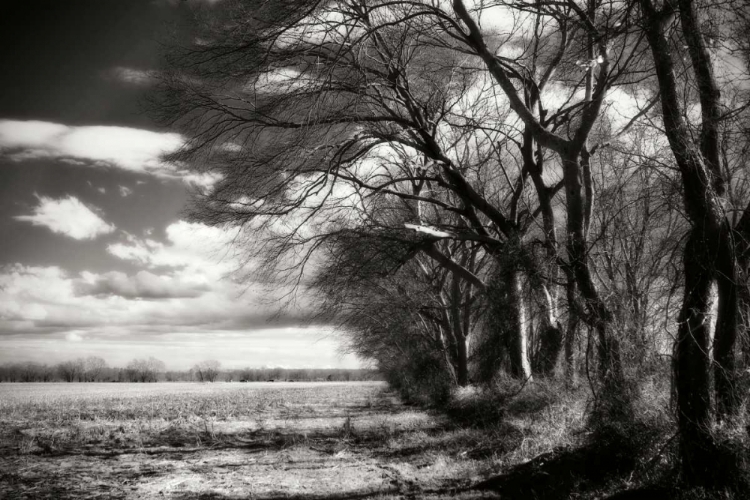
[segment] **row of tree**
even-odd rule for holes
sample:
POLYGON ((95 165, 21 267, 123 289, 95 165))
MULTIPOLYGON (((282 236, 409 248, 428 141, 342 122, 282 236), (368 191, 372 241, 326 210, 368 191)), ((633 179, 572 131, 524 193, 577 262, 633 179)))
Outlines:
POLYGON ((237 370, 226 370, 223 378, 227 381, 262 382, 267 381, 324 381, 353 382, 383 380, 377 370, 369 369, 298 369, 276 368, 246 368, 237 370))
POLYGON ((597 396, 593 411, 598 420, 631 421, 639 373, 656 372, 673 378, 684 480, 699 485, 711 482, 713 427, 743 409, 742 375, 750 360, 748 268, 750 262, 749 147, 750 16, 743 1, 655 0, 540 0, 522 1, 346 0, 335 2, 230 0, 196 14, 194 31, 170 46, 152 108, 161 121, 189 138, 185 148, 168 158, 216 181, 210 188, 197 191, 191 213, 197 221, 238 231, 235 240, 267 274, 320 296, 321 319, 336 322, 346 331, 353 351, 374 361, 398 387, 460 386, 506 373, 521 380, 564 374, 570 384, 584 368, 597 396), (668 358, 674 369, 659 369, 668 358))
POLYGON ((220 381, 234 382, 285 381, 361 381, 378 380, 379 376, 376 371, 368 369, 305 369, 267 368, 221 369, 221 363, 215 360, 208 360, 197 364, 189 370, 178 371, 167 370, 163 362, 153 357, 146 359, 134 359, 124 367, 109 367, 101 357, 92 356, 63 362, 53 365, 31 362, 13 363, 0 365, 0 382, 151 382, 166 381, 170 382, 185 381, 213 382, 220 381))
POLYGON ((131 361, 124 367, 110 367, 103 358, 96 356, 90 356, 61 362, 55 365, 50 365, 34 362, 23 362, 0 365, 0 382, 50 382, 54 381, 75 382, 154 382, 160 380, 166 371, 165 364, 161 361, 152 357, 145 359, 135 359, 131 361))

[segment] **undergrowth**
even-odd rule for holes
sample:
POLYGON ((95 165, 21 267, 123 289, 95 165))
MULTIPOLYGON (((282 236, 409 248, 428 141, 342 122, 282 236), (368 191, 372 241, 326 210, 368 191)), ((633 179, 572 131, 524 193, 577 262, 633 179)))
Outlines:
POLYGON ((496 471, 501 473, 478 483, 477 488, 499 491, 504 498, 670 498, 691 500, 750 498, 747 477, 749 468, 747 435, 744 419, 738 418, 714 428, 712 446, 705 451, 711 454, 717 473, 715 485, 708 489, 687 489, 679 474, 678 447, 675 418, 671 410, 669 385, 656 377, 642 379, 633 389, 632 412, 624 413, 616 420, 594 411, 594 397, 587 387, 570 388, 555 380, 539 379, 525 383, 505 378, 483 388, 472 387, 453 389, 446 403, 439 408, 455 426, 482 431, 486 444, 485 454, 493 456, 496 471))

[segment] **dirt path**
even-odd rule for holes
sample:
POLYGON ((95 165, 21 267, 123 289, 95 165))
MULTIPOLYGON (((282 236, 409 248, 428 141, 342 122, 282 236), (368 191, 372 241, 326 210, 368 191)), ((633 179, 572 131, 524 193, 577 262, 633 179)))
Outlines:
MULTIPOLYGON (((10 446, 8 434, 3 439, 4 449, 0 458, 0 498, 38 499, 47 498, 189 499, 364 498, 486 498, 490 494, 462 491, 470 482, 479 480, 489 467, 487 461, 471 458, 471 449, 477 446, 470 431, 449 428, 435 417, 403 405, 395 398, 381 389, 361 399, 351 398, 345 402, 332 402, 329 406, 279 407, 262 419, 204 420, 205 429, 197 430, 196 424, 186 425, 142 423, 140 441, 134 445, 134 438, 101 440, 101 430, 87 438, 85 421, 76 423, 82 438, 70 443, 44 444, 39 430, 28 424, 9 431, 16 434, 15 446, 10 446), (37 435, 31 447, 28 436, 37 435)), ((117 421, 87 425, 104 425, 112 437, 117 421)))

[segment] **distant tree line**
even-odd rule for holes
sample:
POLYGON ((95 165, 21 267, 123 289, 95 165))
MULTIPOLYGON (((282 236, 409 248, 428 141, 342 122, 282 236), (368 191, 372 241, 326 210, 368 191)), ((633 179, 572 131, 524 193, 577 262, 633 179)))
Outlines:
POLYGON ((244 381, 248 382, 271 381, 361 381, 382 380, 381 375, 376 370, 364 369, 298 369, 276 368, 246 368, 237 370, 229 370, 225 372, 225 380, 230 381, 244 381))
POLYGON ((288 381, 356 381, 379 380, 380 376, 376 371, 365 369, 322 369, 250 368, 221 370, 221 362, 214 360, 206 360, 195 365, 189 370, 167 370, 164 362, 153 357, 132 360, 124 367, 111 367, 101 357, 89 356, 61 362, 53 365, 35 362, 25 362, 9 363, 0 365, 0 382, 154 382, 165 381, 169 382, 186 381, 211 382, 224 381, 231 382, 288 381))
POLYGON ((383 380, 383 377, 379 371, 371 369, 330 369, 308 368, 249 368, 220 370, 219 367, 211 367, 208 363, 219 363, 215 361, 206 361, 196 365, 188 371, 169 371, 164 374, 164 381, 186 381, 213 382, 217 381, 238 382, 297 381, 301 382, 312 381, 366 381, 383 380))

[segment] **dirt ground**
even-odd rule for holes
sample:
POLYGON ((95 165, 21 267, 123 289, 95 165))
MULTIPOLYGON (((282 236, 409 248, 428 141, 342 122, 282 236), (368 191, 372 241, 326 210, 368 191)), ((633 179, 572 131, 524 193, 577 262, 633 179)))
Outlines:
POLYGON ((0 388, 0 450, 0 498, 17 499, 113 498, 122 499, 209 499, 468 498, 491 498, 493 494, 465 490, 497 469, 491 457, 481 453, 482 445, 472 431, 453 427, 438 417, 404 405, 380 383, 364 384, 298 384, 291 388, 279 385, 260 388, 251 384, 228 384, 196 393, 185 391, 169 395, 170 387, 144 395, 86 395, 85 383, 75 388, 84 395, 66 397, 64 385, 51 388, 50 396, 25 397, 22 390, 10 395, 0 388), (242 397, 254 402, 243 413, 242 397))

